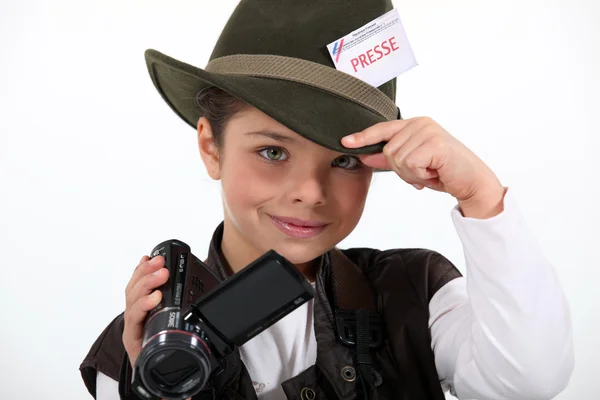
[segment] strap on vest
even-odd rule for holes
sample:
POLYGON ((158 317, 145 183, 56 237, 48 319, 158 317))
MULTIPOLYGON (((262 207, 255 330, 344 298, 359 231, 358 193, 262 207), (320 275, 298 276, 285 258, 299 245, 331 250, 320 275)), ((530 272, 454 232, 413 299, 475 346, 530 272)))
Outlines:
POLYGON ((373 399, 376 395, 374 389, 382 382, 375 382, 375 371, 372 364, 370 349, 378 347, 383 343, 383 332, 381 318, 377 310, 374 292, 361 269, 351 261, 338 249, 332 249, 331 254, 331 281, 333 289, 333 305, 335 322, 338 339, 345 345, 352 348, 355 354, 357 367, 357 374, 362 387, 365 400, 373 399))
POLYGON ((357 312, 357 317, 356 334, 357 338, 356 343, 356 352, 359 374, 363 387, 364 394, 366 399, 372 399, 372 392, 374 388, 373 375, 374 374, 370 355, 369 343, 370 339, 369 334, 369 311, 365 309, 359 309, 357 312))

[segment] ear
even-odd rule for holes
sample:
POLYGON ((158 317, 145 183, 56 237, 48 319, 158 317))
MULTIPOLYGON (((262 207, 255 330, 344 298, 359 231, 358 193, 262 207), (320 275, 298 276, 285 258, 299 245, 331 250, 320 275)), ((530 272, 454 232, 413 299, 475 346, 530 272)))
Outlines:
POLYGON ((216 180, 220 180, 220 168, 218 147, 217 146, 214 139, 212 130, 209 122, 205 117, 201 117, 198 121, 197 128, 198 144, 201 157, 205 165, 207 172, 212 179, 216 180))

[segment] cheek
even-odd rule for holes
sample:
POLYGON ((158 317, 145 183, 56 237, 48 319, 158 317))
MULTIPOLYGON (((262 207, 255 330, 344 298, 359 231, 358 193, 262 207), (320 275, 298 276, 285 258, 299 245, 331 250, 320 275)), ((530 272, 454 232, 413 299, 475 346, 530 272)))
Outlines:
POLYGON ((270 199, 276 192, 277 187, 260 165, 257 166, 255 160, 250 160, 246 157, 238 157, 235 162, 225 159, 221 168, 221 179, 223 195, 228 208, 232 213, 241 213, 250 211, 270 199))
POLYGON ((337 209, 340 214, 344 216, 343 221, 349 225, 355 226, 358 222, 362 214, 365 204, 370 184, 370 180, 368 176, 364 176, 350 182, 346 180, 339 182, 339 186, 336 191, 336 185, 332 185, 332 188, 336 194, 335 208, 337 209))

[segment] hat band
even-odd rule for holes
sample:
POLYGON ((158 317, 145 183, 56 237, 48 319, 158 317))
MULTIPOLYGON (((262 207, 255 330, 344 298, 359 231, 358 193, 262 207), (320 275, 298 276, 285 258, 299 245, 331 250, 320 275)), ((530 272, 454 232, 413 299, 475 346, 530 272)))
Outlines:
POLYGON ((361 80, 341 71, 321 64, 306 60, 284 56, 274 55, 239 54, 220 57, 210 61, 205 68, 205 71, 222 74, 230 74, 281 79, 304 84, 333 93, 359 104, 389 120, 395 120, 398 115, 398 110, 394 102, 379 89, 361 80))

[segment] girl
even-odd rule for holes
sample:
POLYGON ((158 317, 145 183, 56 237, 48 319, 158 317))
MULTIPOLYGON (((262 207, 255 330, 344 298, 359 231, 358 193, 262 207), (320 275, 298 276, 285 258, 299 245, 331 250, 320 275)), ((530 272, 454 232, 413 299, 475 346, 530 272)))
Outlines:
MULTIPOLYGON (((224 373, 211 379, 210 389, 193 398, 254 399, 443 399, 445 390, 462 399, 550 399, 565 389, 574 366, 569 307, 554 271, 525 227, 512 193, 477 156, 430 118, 398 119, 393 80, 376 89, 335 69, 322 47, 392 9, 389 0, 356 2, 350 11, 343 0, 306 2, 245 0, 238 5, 220 37, 207 69, 201 70, 149 49, 146 54, 148 69, 157 89, 172 109, 197 131, 199 152, 210 177, 222 183, 224 217, 209 246, 207 265, 224 280, 272 248, 292 262, 316 288, 315 298, 273 325, 228 357, 224 373), (465 252, 468 281, 443 255, 424 249, 339 249, 335 247, 353 231, 360 219, 374 170, 388 170, 420 191, 425 188, 451 194, 457 203, 451 214, 465 252), (385 322, 385 344, 358 363, 353 352, 337 341, 333 319, 332 283, 328 276, 334 262, 354 272, 369 289, 355 289, 357 298, 372 290, 376 310, 385 322)), ((157 288, 169 279, 162 257, 143 256, 126 288, 126 308, 99 337, 81 366, 82 378, 95 399, 136 399, 128 386, 127 374, 140 352, 144 316, 162 300, 157 288)))

